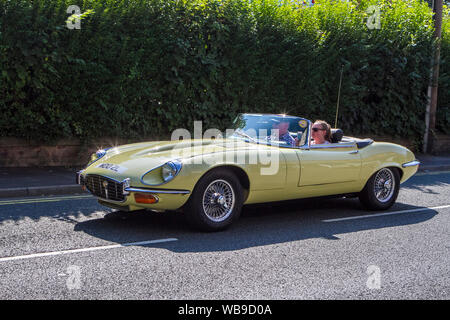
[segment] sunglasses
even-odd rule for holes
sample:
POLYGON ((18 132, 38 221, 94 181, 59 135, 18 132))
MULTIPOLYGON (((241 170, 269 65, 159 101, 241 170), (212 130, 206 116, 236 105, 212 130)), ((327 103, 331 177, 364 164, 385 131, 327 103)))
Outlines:
POLYGON ((315 132, 316 132, 320 130, 320 131, 324 131, 326 129, 322 129, 320 128, 315 127, 311 129, 315 132))

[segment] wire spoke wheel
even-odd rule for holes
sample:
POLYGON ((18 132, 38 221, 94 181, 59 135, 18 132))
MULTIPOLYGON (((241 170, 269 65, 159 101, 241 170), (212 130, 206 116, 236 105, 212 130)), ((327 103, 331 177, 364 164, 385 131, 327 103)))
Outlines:
POLYGON ((231 214, 233 210, 235 203, 235 196, 233 188, 230 183, 222 179, 218 179, 211 182, 207 187, 204 192, 202 202, 205 215, 211 220, 215 222, 220 222, 226 220, 231 214))
POLYGON ((197 183, 189 199, 184 208, 186 214, 187 222, 196 229, 204 231, 217 231, 224 230, 239 218, 244 201, 245 192, 239 179, 230 168, 216 168, 205 174, 197 183))
POLYGON ((384 203, 389 201, 394 193, 395 187, 396 182, 395 181, 394 175, 390 169, 384 168, 379 171, 375 177, 374 186, 374 193, 377 200, 384 203))

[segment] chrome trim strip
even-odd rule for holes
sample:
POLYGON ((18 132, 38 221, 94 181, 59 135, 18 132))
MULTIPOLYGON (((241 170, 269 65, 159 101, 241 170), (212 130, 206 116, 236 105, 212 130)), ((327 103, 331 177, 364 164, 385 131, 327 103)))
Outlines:
POLYGON ((130 180, 131 182, 130 178, 127 178, 123 180, 122 185, 122 192, 125 197, 130 194, 126 190, 126 188, 130 187, 130 180))
POLYGON ((413 166, 417 166, 420 165, 420 161, 416 160, 402 164, 403 169, 404 168, 413 166))
POLYGON ((312 149, 317 148, 321 149, 324 148, 347 148, 356 147, 356 143, 329 143, 331 144, 316 145, 312 145, 311 147, 312 149))
POLYGON ((309 119, 308 122, 309 122, 308 129, 307 145, 307 149, 310 149, 311 145, 311 141, 312 129, 312 123, 309 119))
POLYGON ((85 170, 81 170, 77 172, 76 173, 76 183, 79 185, 81 185, 81 178, 82 172, 85 170))
POLYGON ((356 147, 356 143, 354 142, 350 143, 334 143, 326 144, 314 145, 310 145, 310 149, 318 149, 331 148, 329 149, 336 148, 349 148, 356 147))
POLYGON ((139 188, 129 187, 131 188, 126 188, 125 191, 130 192, 138 192, 147 193, 166 194, 190 194, 190 191, 186 190, 167 190, 147 189, 139 188))

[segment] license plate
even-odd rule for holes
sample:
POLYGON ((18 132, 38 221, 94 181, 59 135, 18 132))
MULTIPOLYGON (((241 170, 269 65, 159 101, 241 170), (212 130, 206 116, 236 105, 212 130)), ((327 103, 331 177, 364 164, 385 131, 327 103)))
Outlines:
POLYGON ((100 168, 113 171, 117 173, 122 173, 129 169, 127 168, 119 165, 104 163, 103 163, 96 166, 98 168, 100 168))

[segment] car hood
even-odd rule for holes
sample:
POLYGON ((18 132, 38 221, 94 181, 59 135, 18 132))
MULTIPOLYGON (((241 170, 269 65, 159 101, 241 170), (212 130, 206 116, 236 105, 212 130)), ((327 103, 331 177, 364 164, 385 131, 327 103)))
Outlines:
POLYGON ((162 165, 167 162, 176 159, 183 160, 202 155, 234 150, 249 149, 272 148, 274 147, 259 144, 249 143, 240 139, 192 139, 190 140, 149 142, 139 143, 120 146, 109 149, 104 157, 96 161, 86 168, 85 173, 90 174, 99 174, 111 177, 117 179, 124 179, 128 177, 139 176, 152 169, 162 165))

